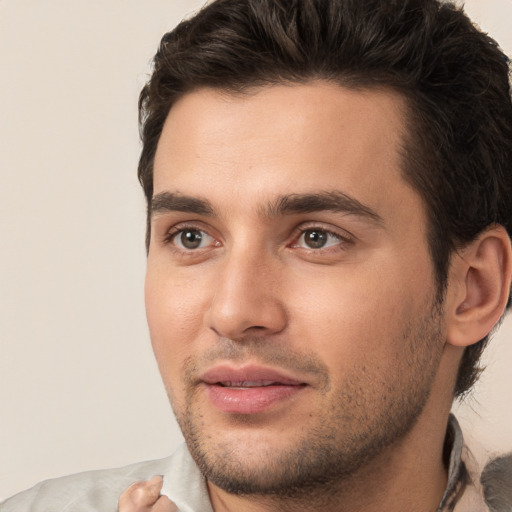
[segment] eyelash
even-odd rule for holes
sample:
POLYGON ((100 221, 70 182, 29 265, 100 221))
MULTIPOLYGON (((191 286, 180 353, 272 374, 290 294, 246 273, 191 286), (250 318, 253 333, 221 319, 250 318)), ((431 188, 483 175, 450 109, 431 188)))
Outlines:
MULTIPOLYGON (((345 250, 347 245, 352 245, 355 241, 355 237, 349 233, 345 231, 343 235, 333 230, 328 229, 317 224, 312 224, 308 225, 302 225, 295 230, 291 236, 292 242, 286 245, 287 247, 304 249, 313 253, 319 253, 338 250, 345 250), (316 248, 298 247, 298 242, 301 237, 305 235, 309 231, 317 231, 333 237, 340 242, 334 246, 316 248)), ((172 243, 180 234, 189 231, 198 231, 204 233, 214 240, 217 239, 208 233, 204 226, 191 223, 192 224, 181 224, 173 227, 163 236, 163 244, 171 246, 174 250, 183 254, 198 252, 202 249, 186 249, 178 247, 172 243)))
MULTIPOLYGON (((208 231, 202 225, 198 225, 191 223, 193 224, 180 224, 169 229, 165 234, 163 238, 163 245, 171 245, 174 240, 181 234, 188 231, 197 231, 208 234, 208 231)), ((210 236, 215 239, 212 235, 208 235, 210 236)))
POLYGON ((338 232, 322 227, 317 224, 313 224, 309 226, 301 226, 293 237, 294 242, 291 245, 291 247, 296 247, 300 238, 304 236, 308 232, 320 232, 328 236, 335 238, 338 242, 335 246, 330 245, 326 247, 316 248, 310 248, 304 247, 303 249, 316 253, 338 250, 344 250, 346 245, 354 243, 354 237, 345 231, 343 235, 338 232))

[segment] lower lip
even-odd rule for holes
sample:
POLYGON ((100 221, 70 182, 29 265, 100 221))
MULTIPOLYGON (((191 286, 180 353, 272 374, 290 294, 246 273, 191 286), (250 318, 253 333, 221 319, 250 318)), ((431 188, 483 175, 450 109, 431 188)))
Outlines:
POLYGON ((210 400, 214 406, 226 413, 239 414, 253 414, 266 411, 273 406, 293 398, 306 387, 303 385, 282 385, 248 388, 233 388, 207 384, 207 388, 210 400))

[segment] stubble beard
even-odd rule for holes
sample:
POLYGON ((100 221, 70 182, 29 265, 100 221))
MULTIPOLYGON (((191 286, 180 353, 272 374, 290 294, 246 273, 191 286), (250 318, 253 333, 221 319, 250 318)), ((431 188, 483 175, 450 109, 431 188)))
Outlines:
MULTIPOLYGON (((393 445, 400 442, 416 423, 429 397, 441 357, 443 344, 440 339, 441 305, 434 305, 429 314, 414 325, 406 325, 398 339, 392 341, 397 346, 402 341, 401 353, 392 375, 378 375, 364 367, 354 369, 337 391, 330 389, 329 377, 324 365, 312 357, 307 357, 309 366, 316 366, 316 372, 325 372, 324 392, 336 397, 330 400, 331 407, 319 413, 314 425, 292 443, 282 448, 274 446, 250 446, 245 443, 230 443, 225 436, 215 438, 205 423, 200 410, 195 406, 197 388, 191 384, 193 378, 186 378, 185 407, 173 407, 191 455, 207 480, 229 493, 242 496, 267 497, 273 499, 312 500, 314 496, 328 496, 338 492, 372 461, 393 445)), ((242 360, 248 354, 260 356, 260 361, 278 361, 285 367, 296 367, 300 358, 304 359, 304 355, 295 355, 288 350, 284 351, 259 339, 239 344, 232 342, 228 348, 216 350, 212 357, 219 355, 242 360)), ((192 374, 196 363, 189 360, 187 373, 192 374)))

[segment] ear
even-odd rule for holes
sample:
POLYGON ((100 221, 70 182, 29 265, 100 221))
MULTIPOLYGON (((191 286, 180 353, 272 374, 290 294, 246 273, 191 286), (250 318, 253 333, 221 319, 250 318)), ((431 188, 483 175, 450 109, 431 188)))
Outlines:
POLYGON ((477 342, 486 336, 500 319, 506 307, 509 296, 512 270, 512 252, 510 239, 505 229, 501 226, 493 226, 485 231, 475 240, 453 255, 450 268, 446 300, 447 342, 452 345, 462 347, 468 346, 477 342))

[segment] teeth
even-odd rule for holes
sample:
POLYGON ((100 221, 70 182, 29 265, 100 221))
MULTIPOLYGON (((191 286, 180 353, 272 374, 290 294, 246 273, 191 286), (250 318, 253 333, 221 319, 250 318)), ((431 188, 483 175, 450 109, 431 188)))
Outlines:
POLYGON ((241 388, 262 387, 270 386, 271 385, 276 384, 275 381, 267 380, 262 380, 258 381, 230 381, 222 382, 219 384, 225 387, 241 388))

